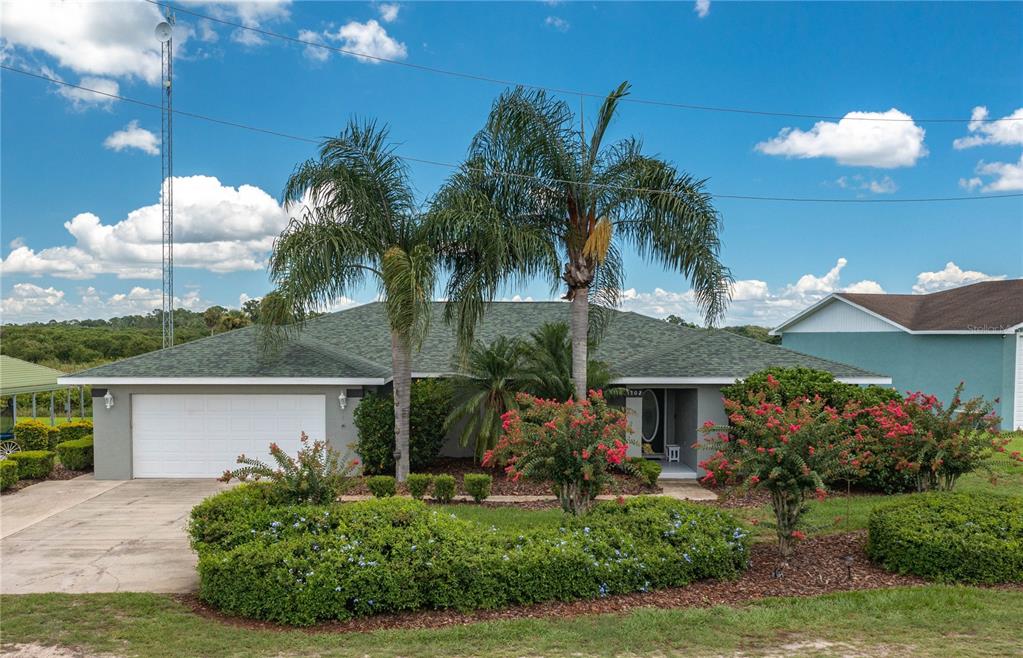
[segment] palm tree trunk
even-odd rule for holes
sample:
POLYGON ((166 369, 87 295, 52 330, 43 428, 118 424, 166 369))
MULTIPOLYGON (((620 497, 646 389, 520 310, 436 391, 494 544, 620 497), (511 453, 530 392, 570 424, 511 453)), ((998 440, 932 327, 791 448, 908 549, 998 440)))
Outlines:
POLYGON ((410 471, 410 399, 411 377, 411 351, 408 343, 399 333, 392 330, 391 334, 392 352, 392 358, 395 435, 395 464, 397 481, 404 482, 410 471))
POLYGON ((571 301, 571 310, 570 321, 572 348, 572 372, 575 400, 585 400, 587 395, 588 325, 588 294, 589 290, 588 286, 574 289, 574 294, 571 301))

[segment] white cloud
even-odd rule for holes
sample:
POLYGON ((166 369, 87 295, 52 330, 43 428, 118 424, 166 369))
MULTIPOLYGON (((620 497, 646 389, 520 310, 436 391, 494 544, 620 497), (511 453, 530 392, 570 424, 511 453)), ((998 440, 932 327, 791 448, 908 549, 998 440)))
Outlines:
POLYGON ((756 149, 762 153, 793 158, 834 158, 839 164, 883 168, 913 166, 918 159, 928 154, 924 141, 925 131, 914 123, 910 116, 894 108, 884 112, 850 112, 837 122, 818 121, 809 131, 792 128, 783 128, 775 138, 756 144, 756 149), (890 119, 887 121, 869 121, 861 119, 890 119))
POLYGON ((875 194, 890 194, 897 191, 898 187, 894 180, 889 176, 885 176, 879 179, 869 178, 859 175, 841 176, 835 182, 838 186, 844 189, 851 189, 864 191, 868 191, 875 194))
POLYGON ((696 0, 694 6, 694 10, 700 18, 704 18, 708 15, 710 10, 711 0, 696 0))
POLYGON ((987 107, 978 106, 973 109, 971 120, 968 125, 969 136, 958 138, 952 143, 955 149, 964 149, 982 145, 1023 145, 1023 108, 1016 109, 1013 113, 999 121, 988 120, 989 114, 987 107))
POLYGON ((399 15, 400 5, 396 3, 382 3, 377 7, 382 21, 389 23, 395 21, 399 15))
POLYGON ((969 179, 961 178, 958 185, 970 191, 980 188, 984 192, 1008 192, 1023 191, 1023 153, 1017 163, 1009 162, 979 162, 975 170, 978 175, 969 179), (994 178, 986 184, 981 176, 994 178))
MULTIPOLYGON (((833 268, 823 275, 805 274, 795 282, 773 289, 764 281, 753 279, 735 281, 732 287, 732 297, 724 323, 728 325, 745 324, 757 324, 763 326, 776 326, 799 311, 833 293, 839 291, 884 293, 883 288, 877 282, 868 280, 859 281, 844 287, 840 282, 840 273, 847 264, 846 258, 839 258, 833 268)), ((676 314, 690 321, 702 322, 702 313, 699 309, 692 290, 680 292, 656 288, 650 292, 640 292, 633 288, 622 292, 622 309, 662 318, 670 314, 676 314)))
MULTIPOLYGON (((119 84, 112 79, 87 76, 80 79, 80 86, 103 93, 96 93, 82 89, 60 85, 56 86, 55 90, 57 94, 69 100, 75 110, 83 111, 90 108, 96 108, 109 109, 116 100, 107 94, 117 95, 119 91, 119 84)), ((54 79, 63 80, 60 76, 44 67, 43 74, 54 79)))
MULTIPOLYGON (((303 50, 303 54, 308 58, 312 60, 321 62, 326 61, 332 52, 326 49, 310 45, 306 45, 303 50)), ((303 29, 299 31, 298 38, 304 41, 321 44, 324 43, 324 38, 320 33, 310 30, 303 29)))
MULTIPOLYGON (((66 292, 52 287, 44 288, 31 283, 18 283, 13 286, 9 294, 0 301, 0 309, 4 322, 25 322, 74 319, 104 319, 117 316, 147 314, 162 307, 162 293, 160 289, 135 286, 126 292, 104 293, 91 286, 79 290, 79 300, 74 303, 66 292)), ((196 288, 181 296, 175 296, 174 307, 198 310, 207 307, 211 304, 203 299, 196 288)))
MULTIPOLYGON (((160 44, 154 37, 153 29, 162 19, 159 9, 154 5, 142 2, 63 2, 52 0, 34 0, 21 2, 5 2, 0 17, 0 27, 5 45, 31 52, 42 52, 54 58, 61 66, 83 75, 136 78, 155 85, 160 79, 160 44)), ((175 41, 182 44, 187 37, 183 30, 175 41)))
MULTIPOLYGON (((217 178, 205 176, 175 177, 175 263, 177 267, 203 269, 214 272, 250 271, 263 269, 274 239, 287 223, 288 215, 269 194, 254 186, 242 185, 236 188, 222 185, 217 178)), ((86 279, 101 274, 114 274, 121 278, 159 278, 161 274, 161 210, 159 202, 134 210, 116 224, 105 224, 94 213, 82 212, 63 224, 74 239, 73 245, 49 247, 37 251, 25 245, 14 248, 0 264, 0 271, 5 277, 13 274, 46 275, 72 279, 86 279)))
POLYGON ((360 55, 352 55, 358 60, 365 63, 381 63, 376 58, 398 60, 407 58, 407 50, 405 44, 396 40, 387 34, 387 30, 375 20, 371 19, 364 23, 352 21, 342 26, 335 32, 327 31, 323 33, 328 39, 339 42, 347 50, 354 51, 360 55))
POLYGON ((559 17, 551 15, 553 16, 547 16, 544 22, 546 26, 561 32, 566 32, 569 30, 570 26, 569 22, 559 17))
POLYGON ((987 280, 1004 280, 1006 275, 990 275, 977 271, 964 271, 951 261, 946 264, 944 269, 936 272, 922 272, 917 275, 917 282, 912 289, 914 293, 921 294, 938 291, 987 280))
POLYGON ((103 144, 105 148, 120 152, 126 149, 136 149, 150 155, 159 155, 160 149, 159 139, 154 133, 138 126, 138 120, 132 120, 122 129, 114 132, 105 139, 103 144))
MULTIPOLYGON (((267 22, 287 20, 290 16, 291 0, 245 0, 221 2, 210 2, 206 0, 188 0, 183 3, 196 6, 212 17, 239 23, 249 28, 264 28, 267 22)), ((256 47, 266 44, 267 40, 259 33, 244 29, 234 29, 231 33, 231 40, 244 46, 256 47)), ((218 37, 213 26, 207 21, 200 21, 200 38, 206 42, 216 41, 218 37)))

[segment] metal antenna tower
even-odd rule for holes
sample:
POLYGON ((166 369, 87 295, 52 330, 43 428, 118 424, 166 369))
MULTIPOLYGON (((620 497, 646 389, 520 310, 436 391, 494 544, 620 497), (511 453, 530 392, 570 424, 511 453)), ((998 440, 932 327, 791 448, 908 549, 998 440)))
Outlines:
POLYGON ((155 32, 161 43, 162 58, 161 115, 161 198, 162 220, 162 347, 166 348, 174 345, 174 337, 173 232, 173 132, 172 128, 173 114, 172 100, 173 54, 172 27, 174 23, 174 15, 169 9, 165 20, 157 25, 155 32))

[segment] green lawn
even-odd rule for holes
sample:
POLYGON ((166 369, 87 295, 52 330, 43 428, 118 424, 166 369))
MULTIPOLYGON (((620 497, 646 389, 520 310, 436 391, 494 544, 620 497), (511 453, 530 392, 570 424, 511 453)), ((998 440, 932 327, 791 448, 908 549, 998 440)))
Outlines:
POLYGON ((723 607, 673 610, 641 609, 629 613, 543 620, 510 620, 426 630, 339 633, 245 629, 200 617, 169 596, 152 594, 30 595, 1 597, 4 645, 34 642, 120 656, 365 656, 388 655, 449 657, 475 655, 513 656, 530 655, 558 656, 649 655, 796 654, 794 647, 817 645, 811 655, 884 654, 924 656, 1005 656, 1020 651, 1019 623, 1023 592, 931 586, 923 588, 847 593, 804 599, 771 599, 740 608, 723 607))
MULTIPOLYGON (((838 490, 822 502, 813 501, 805 518, 808 534, 844 532, 866 528, 870 513, 878 504, 894 500, 909 494, 895 495, 848 495, 838 490)), ((1015 432, 1005 454, 996 455, 991 466, 991 473, 980 471, 962 477, 956 486, 955 491, 985 493, 996 495, 1023 495, 1023 465, 1009 459, 1009 453, 1016 450, 1023 451, 1023 432, 1015 432)), ((760 507, 733 510, 736 515, 748 522, 773 519, 770 505, 760 507)), ((774 538, 774 530, 762 526, 756 531, 759 538, 774 538)))

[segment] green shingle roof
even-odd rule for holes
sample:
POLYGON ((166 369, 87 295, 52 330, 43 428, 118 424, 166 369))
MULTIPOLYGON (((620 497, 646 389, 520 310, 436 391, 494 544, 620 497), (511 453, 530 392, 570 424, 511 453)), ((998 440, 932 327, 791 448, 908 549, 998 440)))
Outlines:
POLYGON ((58 370, 28 362, 5 355, 0 355, 0 395, 9 395, 53 390, 58 388, 57 378, 66 374, 58 370))
MULTIPOLYGON (((390 378, 390 337, 383 303, 375 302, 318 317, 306 323, 302 331, 275 354, 268 355, 261 351, 258 327, 248 327, 76 373, 82 379, 133 377, 274 377, 307 378, 390 378)), ((594 357, 608 362, 620 378, 657 377, 743 377, 769 366, 804 366, 828 371, 839 377, 875 377, 879 376, 852 366, 829 361, 715 329, 695 329, 680 327, 636 313, 615 311, 594 357)), ((525 336, 546 322, 568 322, 569 304, 562 302, 499 302, 491 304, 476 334, 485 343, 500 335, 525 336)), ((456 341, 452 328, 443 322, 443 302, 436 302, 430 332, 413 360, 414 373, 450 373, 456 341)))

